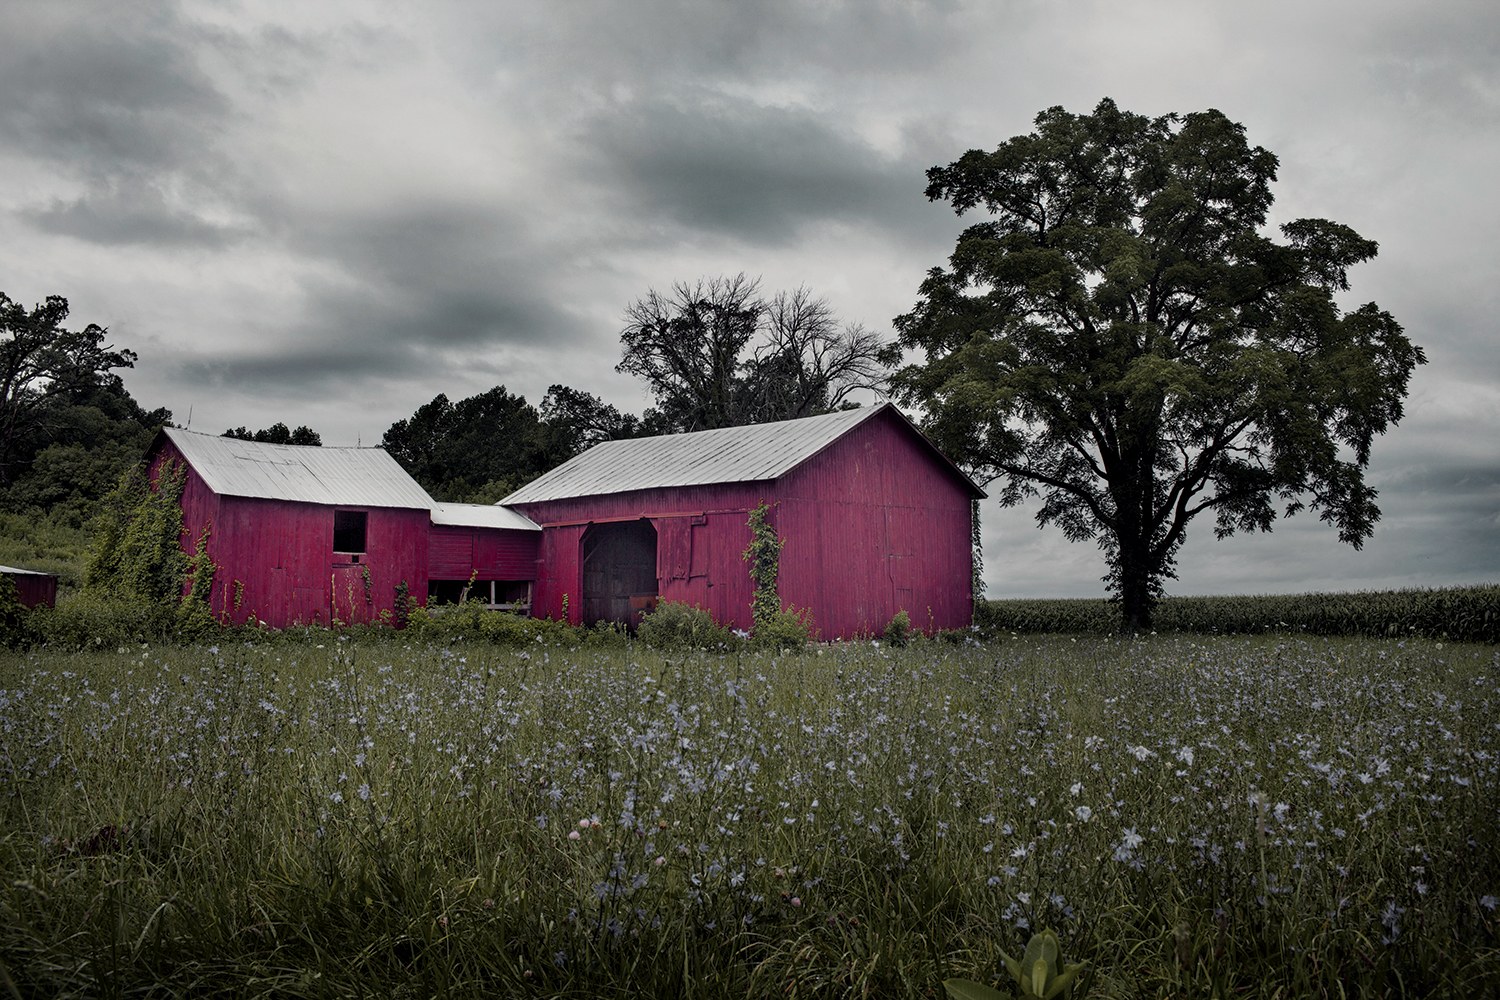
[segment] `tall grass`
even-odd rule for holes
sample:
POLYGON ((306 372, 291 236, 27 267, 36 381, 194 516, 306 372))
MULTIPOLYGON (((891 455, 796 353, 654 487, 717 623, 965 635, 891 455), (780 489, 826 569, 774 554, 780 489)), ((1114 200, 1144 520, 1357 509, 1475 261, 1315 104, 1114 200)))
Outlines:
MULTIPOLYGON (((1322 636, 1417 637, 1445 640, 1500 643, 1500 584, 1468 587, 1371 592, 1246 596, 1170 597, 1162 600, 1153 615, 1153 627, 1159 632, 1173 631, 1209 634, 1303 633, 1322 636)), ((977 610, 976 621, 985 629, 1002 633, 1108 633, 1120 630, 1120 607, 1104 599, 1020 599, 983 602, 977 610)))
POLYGON ((366 645, 318 636, 319 642, 184 649, 134 645, 64 656, 41 651, 0 660, 0 960, 22 996, 939 996, 942 978, 995 979, 1000 947, 1016 953, 1036 927, 1053 926, 1070 958, 1091 961, 1090 995, 1479 995, 1500 990, 1496 897, 1500 895, 1500 656, 1491 648, 1432 643, 1275 637, 1019 638, 988 644, 845 645, 814 653, 658 653, 644 647, 366 645))

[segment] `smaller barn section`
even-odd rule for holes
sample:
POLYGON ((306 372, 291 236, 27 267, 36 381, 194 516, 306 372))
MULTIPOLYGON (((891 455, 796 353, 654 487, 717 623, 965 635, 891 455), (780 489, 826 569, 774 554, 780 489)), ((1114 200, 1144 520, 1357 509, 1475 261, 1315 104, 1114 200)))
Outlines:
POLYGON ((206 536, 207 553, 217 568, 209 604, 214 615, 237 624, 259 621, 277 629, 300 624, 368 623, 392 612, 401 585, 420 601, 427 591, 431 497, 383 449, 270 445, 165 427, 146 453, 152 480, 157 481, 170 464, 184 469, 182 546, 190 554, 206 536))
POLYGON ((15 583, 19 604, 28 609, 40 606, 51 607, 55 606, 58 577, 54 574, 4 566, 0 566, 0 576, 8 577, 15 583))
POLYGON ((525 615, 530 613, 542 528, 524 516, 503 506, 440 502, 432 507, 428 552, 428 605, 455 604, 474 598, 483 599, 489 608, 525 615))

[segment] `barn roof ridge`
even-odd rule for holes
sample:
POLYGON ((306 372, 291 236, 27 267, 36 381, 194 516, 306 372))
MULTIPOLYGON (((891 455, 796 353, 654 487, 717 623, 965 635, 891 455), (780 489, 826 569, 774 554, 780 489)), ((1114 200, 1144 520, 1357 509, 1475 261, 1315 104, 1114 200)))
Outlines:
POLYGON ((676 434, 604 442, 580 454, 500 500, 502 506, 653 489, 776 480, 817 455, 858 426, 889 410, 980 498, 985 493, 957 467, 894 405, 886 401, 873 407, 864 407, 797 419, 676 434))
POLYGON ((160 431, 149 452, 156 452, 162 440, 169 440, 210 489, 221 495, 348 506, 365 506, 432 510, 438 503, 381 447, 328 447, 272 444, 218 436, 167 426, 160 431))

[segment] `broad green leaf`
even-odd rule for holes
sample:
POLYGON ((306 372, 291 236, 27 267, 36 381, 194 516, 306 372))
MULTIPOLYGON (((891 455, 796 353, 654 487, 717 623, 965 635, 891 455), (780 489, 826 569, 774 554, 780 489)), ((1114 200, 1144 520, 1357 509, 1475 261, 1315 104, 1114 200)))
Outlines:
POLYGON ((951 1000, 1006 1000, 1003 994, 991 987, 975 981, 963 979, 950 979, 944 981, 943 985, 951 1000))

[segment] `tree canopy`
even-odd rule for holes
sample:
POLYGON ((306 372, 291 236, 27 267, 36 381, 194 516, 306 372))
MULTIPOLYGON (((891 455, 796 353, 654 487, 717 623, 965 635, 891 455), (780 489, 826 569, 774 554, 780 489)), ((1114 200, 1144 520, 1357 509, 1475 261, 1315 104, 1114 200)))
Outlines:
POLYGON ((883 342, 858 324, 841 326, 828 303, 802 287, 761 299, 758 282, 742 274, 675 284, 667 295, 653 289, 626 309, 627 324, 621 334, 622 358, 616 370, 645 379, 656 399, 656 407, 645 414, 643 427, 653 433, 684 432, 805 417, 841 408, 854 390, 878 386, 887 371, 878 359, 883 342))
POLYGON ((591 446, 605 440, 638 436, 643 428, 638 418, 621 412, 591 394, 560 385, 552 385, 539 409, 501 386, 454 403, 441 394, 386 430, 381 444, 432 496, 443 501, 492 503, 591 446))
POLYGON ((277 422, 267 428, 252 432, 244 426, 226 430, 222 436, 237 439, 265 443, 310 446, 322 446, 321 435, 305 425, 292 429, 282 422, 277 422))
POLYGON ((1244 128, 1216 110, 1151 118, 1125 112, 1106 98, 1087 116, 1054 107, 1036 116, 1036 131, 928 171, 928 198, 949 201, 958 214, 981 208, 991 216, 961 233, 948 267, 929 270, 914 310, 896 319, 899 347, 920 355, 891 380, 898 398, 926 409, 926 429, 942 448, 984 482, 1003 481, 999 501, 1006 506, 1040 495, 1039 525, 1056 524, 1070 540, 1098 540, 1127 626, 1145 626, 1193 517, 1211 512, 1217 537, 1271 528, 1278 515, 1313 509, 1356 549, 1369 537, 1380 512, 1364 478, 1374 437, 1401 419, 1410 375, 1426 359, 1391 315, 1371 303, 1345 312, 1334 295, 1348 289, 1347 268, 1376 256, 1377 244, 1336 221, 1303 218, 1280 226, 1282 241, 1264 232, 1278 161, 1271 152, 1248 144, 1244 128))
POLYGON ((69 314, 68 299, 54 295, 29 310, 0 292, 0 444, 0 485, 5 506, 15 509, 70 507, 78 517, 86 516, 90 505, 112 489, 122 473, 137 461, 154 430, 171 420, 170 410, 145 411, 126 390, 116 370, 135 366, 136 354, 104 344, 108 331, 94 323, 75 331, 63 325, 69 314))

